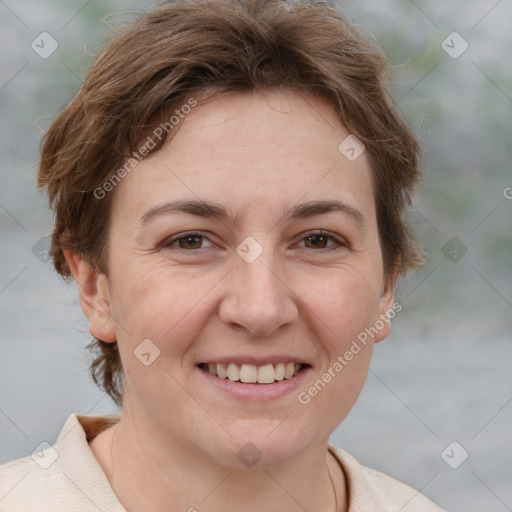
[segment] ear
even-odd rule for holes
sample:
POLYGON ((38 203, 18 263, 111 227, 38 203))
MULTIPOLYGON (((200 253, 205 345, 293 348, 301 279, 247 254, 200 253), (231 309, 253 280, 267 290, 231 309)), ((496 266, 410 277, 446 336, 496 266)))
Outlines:
POLYGON ((64 255, 78 287, 81 308, 89 321, 89 329, 92 335, 96 338, 106 342, 113 342, 117 339, 114 320, 112 316, 109 291, 108 280, 107 275, 95 272, 82 255, 75 251, 71 250, 63 249, 64 255))
POLYGON ((391 319, 402 309, 402 305, 395 302, 394 291, 395 286, 398 275, 399 265, 396 263, 392 276, 389 277, 384 284, 383 292, 379 300, 379 319, 375 321, 379 328, 382 322, 383 326, 374 337, 374 343, 381 341, 388 337, 391 332, 391 319))

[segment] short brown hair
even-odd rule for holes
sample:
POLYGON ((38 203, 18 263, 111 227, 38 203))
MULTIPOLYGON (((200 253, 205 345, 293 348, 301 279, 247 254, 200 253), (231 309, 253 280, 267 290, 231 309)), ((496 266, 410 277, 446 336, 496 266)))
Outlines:
MULTIPOLYGON (((137 149, 156 117, 181 105, 194 95, 201 101, 235 91, 289 88, 325 99, 333 106, 342 124, 364 144, 371 166, 385 276, 388 282, 395 273, 404 274, 421 263, 421 251, 403 220, 405 206, 409 203, 423 165, 418 142, 397 113, 386 84, 386 57, 378 47, 364 38, 335 7, 317 1, 297 2, 290 0, 174 0, 142 16, 113 39, 96 59, 77 95, 57 118, 45 134, 37 186, 47 189, 50 205, 55 213, 51 252, 56 270, 67 280, 71 274, 62 251, 63 246, 80 252, 93 269, 106 274, 105 253, 107 249, 112 193, 99 200, 95 191, 106 183, 137 149)), ((89 347, 100 351, 90 367, 93 378, 120 406, 122 402, 122 369, 117 344, 94 339, 89 347)), ((148 154, 158 150, 166 139, 164 135, 148 154)))

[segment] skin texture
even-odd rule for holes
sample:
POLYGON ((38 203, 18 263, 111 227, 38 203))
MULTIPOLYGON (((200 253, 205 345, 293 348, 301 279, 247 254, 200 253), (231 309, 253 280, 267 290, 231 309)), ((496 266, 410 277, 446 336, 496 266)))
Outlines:
POLYGON ((94 273, 78 253, 65 253, 80 290, 80 301, 94 337, 118 342, 126 378, 121 423, 99 434, 90 445, 126 510, 260 510, 335 510, 335 499, 328 469, 335 485, 338 510, 347 510, 343 471, 326 451, 329 435, 347 415, 361 391, 368 370, 373 344, 389 335, 390 322, 305 406, 296 397, 320 378, 365 328, 371 327, 394 303, 392 287, 385 287, 370 169, 365 152, 352 163, 337 150, 347 134, 328 103, 291 91, 268 90, 264 93, 235 93, 195 107, 181 123, 174 137, 163 149, 145 159, 115 188, 108 253, 108 276, 94 273), (251 356, 284 355, 307 361, 312 366, 300 388, 275 400, 243 401, 205 383, 196 364, 227 355, 251 356), (157 205, 176 199, 205 200, 224 206, 231 217, 225 220, 204 218, 185 213, 158 215, 141 224, 143 214, 157 205), (301 219, 286 219, 287 212, 298 203, 333 199, 346 202, 362 214, 361 224, 345 213, 336 211, 301 219), (161 351, 152 364, 146 367, 133 354, 138 345, 148 337, 161 351), (264 250, 254 262, 246 263, 235 250, 250 235, 264 250), (249 441, 256 446, 263 457, 249 470, 237 457, 237 452, 249 441), (311 231, 323 230, 341 239, 343 246, 333 239, 310 240, 311 231), (170 238, 195 230, 205 237, 177 242, 170 238))

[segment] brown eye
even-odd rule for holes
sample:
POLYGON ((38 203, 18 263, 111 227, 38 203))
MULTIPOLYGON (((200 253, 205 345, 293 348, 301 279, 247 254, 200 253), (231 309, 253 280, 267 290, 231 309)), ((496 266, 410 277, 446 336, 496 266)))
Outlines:
POLYGON ((187 249, 196 249, 200 248, 202 241, 202 236, 196 235, 191 235, 177 239, 180 248, 187 249))
POLYGON ((163 246, 168 249, 182 249, 188 252, 191 252, 205 248, 205 241, 208 241, 207 237, 198 233, 186 233, 184 234, 173 238, 164 243, 163 246))
MULTIPOLYGON (((310 241, 311 245, 309 248, 325 248, 327 244, 328 238, 327 236, 323 235, 313 235, 305 238, 306 241, 310 241)), ((305 246, 308 246, 307 242, 305 246)))
POLYGON ((315 233, 311 233, 307 236, 301 239, 305 241, 305 247, 309 249, 320 249, 335 250, 346 247, 347 245, 343 240, 333 235, 320 232, 315 233), (328 245, 329 241, 335 242, 328 245))

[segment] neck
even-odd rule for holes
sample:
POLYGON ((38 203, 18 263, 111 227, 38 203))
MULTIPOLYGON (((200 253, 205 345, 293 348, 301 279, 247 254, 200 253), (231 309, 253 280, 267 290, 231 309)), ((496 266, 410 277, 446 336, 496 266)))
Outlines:
POLYGON ((275 504, 275 508, 287 512, 310 510, 321 512, 346 511, 345 479, 339 464, 327 450, 327 443, 316 445, 287 462, 277 465, 259 467, 259 463, 251 468, 240 470, 221 465, 196 448, 165 439, 154 431, 149 432, 128 415, 122 414, 120 422, 102 433, 91 442, 91 447, 117 496, 127 511, 144 510, 148 512, 172 510, 196 511, 211 510, 225 510, 228 503, 230 509, 246 512, 269 509, 269 504, 275 504))

